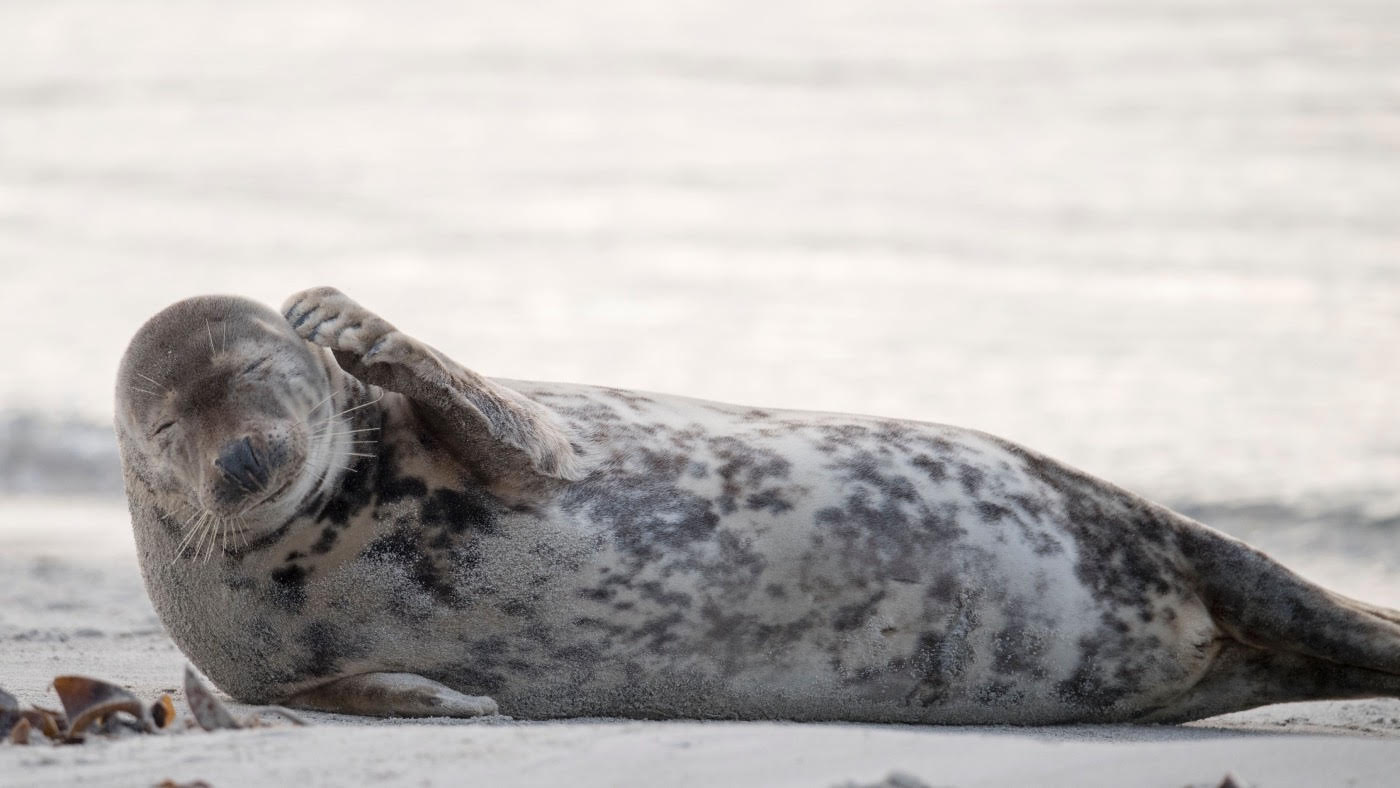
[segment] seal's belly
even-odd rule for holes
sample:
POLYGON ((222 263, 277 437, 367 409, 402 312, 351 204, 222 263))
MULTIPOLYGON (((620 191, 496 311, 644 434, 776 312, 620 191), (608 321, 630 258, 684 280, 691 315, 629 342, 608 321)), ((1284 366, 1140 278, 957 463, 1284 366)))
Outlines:
POLYGON ((1148 529, 1162 529, 1144 503, 1126 494, 1115 508, 1102 488, 1084 496, 1085 476, 1059 477, 985 435, 949 428, 851 417, 756 418, 747 424, 738 411, 719 427, 675 418, 614 429, 604 469, 570 489, 552 508, 479 539, 480 562, 463 580, 473 608, 435 619, 454 632, 458 647, 422 672, 467 691, 491 694, 520 716, 613 715, 680 717, 713 716, 974 721, 1004 718, 1008 706, 1025 720, 1082 717, 1085 706, 1143 709, 1189 685, 1205 667, 1214 630, 1204 610, 1148 529))

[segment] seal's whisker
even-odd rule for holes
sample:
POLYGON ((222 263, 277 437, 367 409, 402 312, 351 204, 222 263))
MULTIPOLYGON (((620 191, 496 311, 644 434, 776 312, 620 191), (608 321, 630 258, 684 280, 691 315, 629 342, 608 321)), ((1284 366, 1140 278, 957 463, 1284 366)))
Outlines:
POLYGON ((311 407, 308 412, 308 416, 314 413, 320 406, 333 398, 337 392, 333 391, 324 398, 313 405, 311 407))
POLYGON ((346 409, 327 417, 327 420, 338 417, 357 410, 376 404, 385 397, 385 393, 382 389, 378 398, 346 409))
POLYGON ((201 515, 206 511, 203 508, 189 507, 191 513, 187 520, 182 525, 182 529, 189 526, 201 515))
POLYGON ((374 451, 378 445, 378 442, 356 441, 348 441, 345 445, 348 449, 359 451, 374 451))
MULTIPOLYGON (((378 439, 370 438, 358 438, 350 437, 349 443, 360 443, 372 445, 379 443, 378 439)), ((316 437, 328 437, 332 438, 347 437, 347 435, 343 433, 337 433, 316 437)))
MULTIPOLYGON (((234 518, 243 519, 250 511, 266 502, 265 500, 257 500, 247 504, 243 508, 233 515, 234 518)), ((265 484, 259 488, 258 492, 262 492, 267 489, 267 485, 265 484)))
POLYGON ((210 554, 211 559, 221 552, 226 552, 227 526, 226 522, 221 520, 216 523, 216 531, 218 538, 217 542, 211 543, 210 554))
MULTIPOLYGON (((340 428, 350 426, 336 421, 339 417, 359 409, 375 404, 384 398, 385 392, 381 391, 378 398, 331 414, 317 421, 313 424, 308 422, 306 426, 309 438, 314 440, 334 434, 342 434, 340 428)), ((344 433, 380 430, 378 426, 344 431, 344 433)), ((331 397, 327 397, 312 407, 313 412, 331 397)))
POLYGON ((376 445, 380 442, 373 439, 355 438, 352 436, 331 436, 326 440, 340 443, 357 444, 372 446, 376 445))
POLYGON ((207 564, 213 556, 215 548, 217 547, 218 537, 221 531, 217 520, 211 520, 209 528, 210 536, 206 553, 201 563, 207 564))
POLYGON ((222 326, 222 332, 221 351, 227 351, 227 321, 225 320, 222 326))
POLYGON ((172 558, 171 565, 182 556, 192 537, 197 530, 193 525, 197 519, 202 517, 204 513, 201 509, 187 521, 182 528, 186 529, 185 535, 177 546, 176 555, 172 558))
POLYGON ((128 386, 129 390, 145 394, 152 396, 161 396, 161 394, 157 392, 152 391, 142 388, 134 386, 128 386))
POLYGON ((213 535, 213 518, 211 513, 210 517, 205 519, 201 530, 201 534, 192 554, 192 558, 199 563, 204 563, 201 554, 205 552, 206 544, 213 535))
POLYGON ((199 539, 192 550, 191 559, 198 564, 202 564, 203 560, 202 556, 205 551, 206 542, 212 531, 211 527, 206 523, 202 529, 199 539))
POLYGON ((206 520, 211 515, 208 511, 202 509, 193 523, 191 527, 191 536, 194 537, 187 546, 192 547, 202 530, 206 520))
POLYGON ((347 444, 356 444, 366 446, 375 446, 379 445, 379 441, 372 441, 372 439, 358 438, 352 438, 347 441, 343 441, 347 444))
POLYGON ((210 517, 206 522, 205 529, 205 536, 200 539, 199 552, 205 555, 197 560, 202 564, 207 563, 208 556, 216 537, 216 520, 212 513, 210 517))
MULTIPOLYGON (((190 540, 187 546, 191 551, 191 559, 198 555, 198 545, 203 538, 204 526, 208 513, 204 512, 192 527, 191 536, 195 538, 190 540)), ((183 548, 180 553, 183 555, 183 548)))
POLYGON ((350 452, 345 453, 350 456, 364 457, 368 458, 377 456, 376 455, 367 453, 350 452))
POLYGON ((167 393, 170 389, 158 381, 140 372, 136 372, 135 374, 153 384, 167 393))
POLYGON ((206 329, 208 333, 209 340, 211 351, 211 359, 216 352, 212 335, 212 330, 208 319, 206 317, 206 329))

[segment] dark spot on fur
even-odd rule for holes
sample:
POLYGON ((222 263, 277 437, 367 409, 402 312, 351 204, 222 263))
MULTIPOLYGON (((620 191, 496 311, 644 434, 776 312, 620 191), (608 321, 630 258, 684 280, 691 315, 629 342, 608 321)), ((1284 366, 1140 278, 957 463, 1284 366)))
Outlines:
POLYGON ((985 476, 981 470, 970 465, 961 465, 959 478, 962 488, 965 494, 971 497, 976 497, 979 493, 984 482, 985 476))
POLYGON ((614 589, 603 587, 598 588, 582 589, 578 592, 580 597, 597 602, 605 602, 610 600, 615 594, 614 589))
POLYGON ((860 627, 872 614, 879 602, 885 598, 886 594, 885 590, 880 590, 862 602, 839 608, 832 620, 833 627, 838 631, 848 631, 860 627))
POLYGON ((650 620, 631 632, 630 641, 643 641, 648 649, 656 653, 663 653, 668 645, 677 640, 677 636, 672 632, 673 628, 684 620, 684 614, 678 611, 672 611, 664 615, 650 620))
POLYGON ((379 499, 380 503, 391 503, 405 498, 420 499, 427 495, 427 488, 422 480, 414 477, 404 476, 385 480, 380 486, 379 499))
POLYGON ((930 480, 936 483, 940 483, 946 479, 947 475, 945 464, 926 455, 920 454, 912 460, 912 464, 924 472, 930 480))
POLYGON ((439 600, 450 602, 456 602, 456 593, 452 585, 440 570, 436 561, 420 542, 421 533, 410 527, 403 527, 376 539, 369 544, 362 553, 363 558, 373 561, 383 561, 400 566, 420 589, 439 600))
POLYGON ((993 503, 985 501, 980 501, 975 504, 975 508, 982 521, 986 523, 994 523, 1002 519, 1010 516, 1010 510, 1003 506, 993 503))
POLYGON ((300 612, 305 602, 305 584, 311 572, 298 565, 294 564, 278 568, 270 573, 273 584, 270 588, 275 602, 283 609, 293 612, 300 612))
POLYGON ((993 668, 1000 674, 1041 678, 1046 674, 1042 661, 1047 644, 1047 628, 1036 627, 1029 619, 1029 606, 1023 603, 1008 603, 1005 607, 1006 624, 994 635, 993 668))
POLYGON ((327 522, 339 526, 347 525, 349 521, 370 503, 374 493, 371 480, 374 474, 370 472, 371 464, 368 460, 373 458, 357 458, 358 462, 351 466, 354 472, 344 474, 341 479, 340 486, 336 493, 321 509, 317 522, 327 522))
POLYGON ((767 510, 776 515, 793 509, 793 506, 778 489, 768 489, 750 496, 746 501, 746 507, 750 510, 767 510))
POLYGON ((331 527, 326 527, 322 531, 320 536, 317 541, 312 545, 311 550, 313 554, 322 555, 330 551, 338 537, 337 531, 331 527))
POLYGON ((434 490, 421 506, 420 521, 424 526, 442 526, 455 534, 470 529, 488 534, 496 532, 497 516, 484 494, 473 490, 455 490, 443 488, 434 490))
POLYGON ((297 638, 298 642, 306 652, 296 672, 301 676, 312 677, 330 676, 337 673, 340 665, 345 661, 363 656, 365 652, 364 645, 353 640, 333 624, 320 620, 309 624, 297 638))
POLYGON ((229 578, 224 585, 231 590, 238 591, 251 591, 256 589, 256 583, 252 578, 244 576, 235 576, 229 578))
POLYGON ((644 599, 666 607, 689 607, 691 603, 691 596, 683 592, 675 591, 667 591, 663 585, 656 581, 648 581, 635 585, 638 591, 644 599))

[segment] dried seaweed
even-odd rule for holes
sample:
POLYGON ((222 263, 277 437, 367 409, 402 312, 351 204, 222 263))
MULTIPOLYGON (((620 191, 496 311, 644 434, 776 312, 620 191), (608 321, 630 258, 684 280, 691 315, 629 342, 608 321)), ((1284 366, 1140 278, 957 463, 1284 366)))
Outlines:
POLYGON ((139 723, 144 722, 144 706, 141 701, 124 688, 99 680, 81 676, 59 676, 54 679, 53 686, 59 697, 70 723, 64 735, 68 741, 78 740, 92 723, 112 723, 103 728, 103 732, 110 734, 118 732, 115 714, 121 712, 129 715, 139 723))
POLYGON ((274 706, 255 708, 241 720, 237 719, 187 665, 184 683, 186 699, 190 714, 185 725, 176 725, 180 715, 170 694, 164 694, 148 705, 127 689, 112 683, 84 676, 66 675, 55 678, 52 685, 62 704, 64 712, 34 706, 27 708, 14 696, 0 689, 0 743, 31 745, 39 743, 80 743, 92 737, 110 738, 161 733, 177 733, 197 727, 206 731, 226 729, 232 730, 267 726, 269 717, 279 718, 294 725, 306 725, 304 721, 286 709, 274 706))
POLYGON ((185 671, 184 684, 187 702, 196 721, 204 730, 209 731, 221 729, 237 729, 241 727, 223 705, 199 680, 191 667, 187 666, 185 671))

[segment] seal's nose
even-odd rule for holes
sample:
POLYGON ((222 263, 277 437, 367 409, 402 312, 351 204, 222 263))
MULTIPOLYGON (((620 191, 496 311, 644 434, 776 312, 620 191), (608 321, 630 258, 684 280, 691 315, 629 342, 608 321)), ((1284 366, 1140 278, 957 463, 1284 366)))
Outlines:
POLYGON ((229 485, 233 497, 237 497, 261 490, 266 486, 269 478, 269 465, 266 457, 257 451, 248 436, 225 445, 214 464, 223 474, 229 485))

